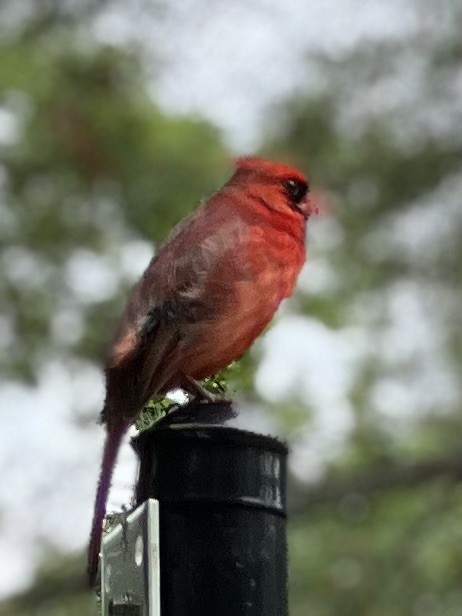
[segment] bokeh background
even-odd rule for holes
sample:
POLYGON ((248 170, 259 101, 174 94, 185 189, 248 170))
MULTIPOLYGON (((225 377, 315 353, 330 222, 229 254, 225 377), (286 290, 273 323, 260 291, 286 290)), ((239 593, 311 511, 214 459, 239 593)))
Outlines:
MULTIPOLYGON (((457 0, 330 0, 168 1, 158 0, 3 0, 0 6, 0 463, 0 615, 51 615, 96 614, 95 600, 82 592, 81 576, 103 434, 95 422, 104 397, 100 360, 129 289, 170 227, 227 177, 236 154, 261 153, 296 164, 308 172, 321 214, 308 225, 309 259, 294 297, 284 305, 273 326, 229 376, 242 409, 241 425, 284 436, 291 445, 290 616, 460 616, 462 608, 462 436, 461 413, 462 391, 462 104, 462 4, 457 0)), ((114 481, 110 508, 129 503, 135 467, 130 447, 125 445, 114 481)))

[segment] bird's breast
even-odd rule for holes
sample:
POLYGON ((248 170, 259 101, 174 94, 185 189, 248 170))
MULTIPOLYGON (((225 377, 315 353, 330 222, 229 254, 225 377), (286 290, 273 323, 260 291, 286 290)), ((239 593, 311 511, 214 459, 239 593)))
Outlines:
POLYGON ((241 356, 268 325, 282 300, 290 295, 295 285, 298 274, 304 262, 305 253, 303 244, 286 237, 272 237, 272 241, 258 233, 251 241, 243 244, 228 268, 224 266, 226 284, 217 287, 216 301, 220 306, 206 322, 197 324, 195 339, 191 347, 194 351, 188 362, 190 375, 200 380, 213 374, 241 356))

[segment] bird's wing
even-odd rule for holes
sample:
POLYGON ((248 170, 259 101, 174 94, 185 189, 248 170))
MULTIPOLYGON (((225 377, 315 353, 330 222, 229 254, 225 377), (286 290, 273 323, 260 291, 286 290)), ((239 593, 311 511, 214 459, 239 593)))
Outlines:
POLYGON ((246 265, 243 256, 241 266, 236 263, 240 259, 238 247, 245 239, 248 228, 229 206, 211 208, 205 203, 176 228, 153 259, 133 292, 123 317, 108 363, 109 367, 121 366, 139 352, 141 348, 151 347, 157 355, 157 361, 164 361, 182 334, 182 329, 192 322, 211 317, 213 311, 220 310, 220 305, 226 299, 230 276, 220 276, 212 294, 207 283, 216 271, 222 269, 223 263, 232 263, 240 275, 244 275, 246 265), (230 252, 234 253, 232 259, 227 258, 230 252))

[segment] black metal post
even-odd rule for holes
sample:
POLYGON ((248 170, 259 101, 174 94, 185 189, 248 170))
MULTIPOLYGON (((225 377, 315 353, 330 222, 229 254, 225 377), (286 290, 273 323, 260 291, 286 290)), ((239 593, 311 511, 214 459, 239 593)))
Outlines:
POLYGON ((274 438, 232 428, 205 424, 180 424, 163 427, 158 427, 143 433, 133 441, 140 460, 140 472, 136 491, 137 505, 152 497, 159 501, 160 529, 161 615, 167 616, 287 616, 287 592, 286 501, 286 447, 274 438))

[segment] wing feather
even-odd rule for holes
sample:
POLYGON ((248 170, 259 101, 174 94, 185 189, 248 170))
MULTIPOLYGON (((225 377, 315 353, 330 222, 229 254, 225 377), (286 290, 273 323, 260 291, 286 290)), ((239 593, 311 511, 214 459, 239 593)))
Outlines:
POLYGON ((245 258, 238 268, 239 246, 243 241, 247 228, 243 221, 228 207, 210 208, 205 204, 200 207, 173 232, 152 260, 139 283, 134 289, 124 314, 107 362, 107 406, 112 406, 111 414, 117 414, 116 407, 127 417, 136 414, 149 398, 158 393, 164 393, 167 386, 180 386, 178 369, 181 362, 182 341, 191 325, 210 320, 232 300, 231 284, 235 284, 236 271, 226 273, 222 266, 237 268, 245 278, 245 258), (216 281, 211 287, 210 280, 216 281), (178 384, 174 383, 178 375, 178 384))

